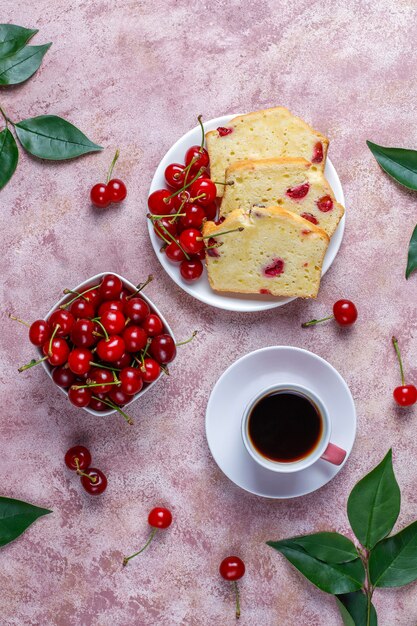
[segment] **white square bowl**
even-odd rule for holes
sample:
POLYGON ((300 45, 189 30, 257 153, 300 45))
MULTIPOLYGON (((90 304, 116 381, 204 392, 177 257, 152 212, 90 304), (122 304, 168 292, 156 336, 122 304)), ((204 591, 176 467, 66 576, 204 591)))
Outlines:
MULTIPOLYGON (((133 291, 138 287, 123 277, 114 272, 103 272, 92 277, 81 283, 72 290, 76 292, 81 293, 91 287, 100 284, 104 276, 111 274, 117 276, 122 282, 123 286, 133 291)), ((156 313, 160 318, 167 333, 170 334, 175 342, 175 338, 171 328, 166 319, 152 301, 141 291, 139 296, 148 304, 152 312, 156 313)), ((153 383, 145 384, 141 391, 132 397, 132 400, 120 408, 123 410, 137 400, 156 384, 164 374, 162 370, 159 376, 153 383)), ((63 296, 49 311, 43 319, 48 320, 52 313, 68 301, 73 298, 73 294, 69 294, 63 296)), ((68 397, 67 390, 57 385, 52 378, 52 371, 53 367, 48 364, 45 360, 42 364, 47 374, 51 379, 54 385, 63 393, 68 397)), ((107 411, 96 411, 87 407, 81 407, 87 412, 95 416, 103 417, 111 415, 118 411, 114 409, 107 411)), ((44 356, 40 348, 38 350, 41 356, 44 356)))

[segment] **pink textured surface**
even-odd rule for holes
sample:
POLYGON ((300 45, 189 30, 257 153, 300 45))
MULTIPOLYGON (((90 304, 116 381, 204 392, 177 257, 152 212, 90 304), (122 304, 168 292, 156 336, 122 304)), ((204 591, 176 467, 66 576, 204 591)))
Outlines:
MULTIPOLYGON (((14 119, 50 112, 67 117, 107 150, 70 163, 44 164, 23 155, 13 180, 2 192, 0 217, 2 296, 0 463, 1 493, 53 508, 54 514, 37 522, 24 537, 0 550, 0 621, 2 626, 21 625, 95 626, 210 625, 234 624, 232 590, 218 577, 218 562, 230 552, 243 557, 248 569, 242 584, 242 626, 338 626, 341 622, 333 598, 316 590, 263 542, 270 539, 325 529, 348 531, 345 503, 352 485, 393 446, 396 473, 404 495, 399 527, 416 518, 417 411, 397 412, 390 397, 399 375, 389 337, 398 332, 410 377, 417 374, 414 356, 417 352, 415 308, 416 279, 403 280, 407 245, 416 220, 416 197, 385 177, 364 144, 367 138, 383 144, 417 147, 415 61, 415 1, 344 2, 222 1, 150 0, 30 1, 2 2, 2 20, 39 28, 36 43, 54 41, 39 73, 28 83, 1 93, 1 104, 14 119), (341 251, 324 280, 318 302, 299 302, 258 315, 238 315, 211 309, 187 296, 164 275, 149 243, 145 220, 147 189, 157 163, 168 147, 194 124, 198 112, 207 119, 230 112, 256 109, 279 104, 288 106, 331 138, 330 155, 345 189, 348 223, 341 251), (345 377, 356 399, 359 421, 358 438, 349 462, 335 480, 313 495, 286 502, 267 501, 244 493, 226 479, 209 456, 204 433, 204 411, 211 388, 226 366, 248 351, 271 344, 291 344, 309 349, 329 360, 345 377), (10 310, 32 320, 47 311, 64 286, 73 286, 86 277, 110 268, 136 282, 152 272, 158 278, 147 291, 169 318, 178 337, 200 328, 199 340, 181 351, 169 377, 133 407, 134 429, 116 417, 101 421, 71 407, 40 368, 18 376, 15 368, 33 355, 23 328, 6 320, 10 310), (78 442, 90 446, 95 463, 108 474, 109 486, 105 496, 93 500, 81 491, 78 481, 62 466, 65 449, 78 442), (129 196, 123 205, 100 213, 89 206, 88 188, 102 178, 117 145, 122 150, 117 172, 128 184, 129 196), (121 570, 122 555, 144 542, 148 509, 159 503, 172 507, 176 522, 141 559, 121 570), (351 297, 357 303, 361 317, 355 329, 340 332, 333 324, 302 332, 300 321, 327 313, 336 298, 351 297)), ((374 597, 382 625, 415 626, 417 619, 416 586, 378 592, 374 597)))

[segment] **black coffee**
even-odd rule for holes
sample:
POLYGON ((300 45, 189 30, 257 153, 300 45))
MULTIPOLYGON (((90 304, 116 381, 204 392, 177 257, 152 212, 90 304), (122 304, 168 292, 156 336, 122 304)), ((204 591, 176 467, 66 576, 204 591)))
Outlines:
POLYGON ((257 401, 250 413, 248 421, 248 427, 249 439, 258 453, 270 460, 280 462, 292 462, 300 460, 309 455, 316 447, 321 437, 323 428, 323 421, 317 406, 306 395, 290 390, 280 390, 266 395, 257 401))

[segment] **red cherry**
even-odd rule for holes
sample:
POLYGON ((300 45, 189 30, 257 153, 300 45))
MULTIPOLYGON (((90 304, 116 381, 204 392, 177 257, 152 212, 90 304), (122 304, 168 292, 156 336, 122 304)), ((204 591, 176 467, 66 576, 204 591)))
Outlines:
POLYGON ((122 180, 118 179, 111 179, 107 185, 108 190, 110 195, 111 202, 117 203, 122 201, 126 198, 127 194, 127 190, 126 186, 122 180))
POLYGON ((167 166, 165 170, 165 179, 168 185, 176 189, 180 189, 184 184, 184 172, 185 166, 181 164, 177 163, 172 163, 167 166))
POLYGON ((68 388, 73 384, 75 380, 75 376, 73 372, 69 368, 67 364, 56 367, 52 370, 52 378, 57 385, 64 388, 68 388))
POLYGON ((91 455, 89 451, 86 447, 77 445, 71 448, 67 451, 64 458, 66 466, 71 470, 75 471, 80 470, 87 470, 91 463, 91 455))
POLYGON ((48 322, 44 320, 35 320, 31 325, 29 329, 29 339, 32 344, 36 346, 41 347, 45 342, 49 340, 52 334, 51 328, 48 322))
POLYGON ((68 365, 72 372, 77 375, 81 375, 87 373, 91 368, 90 362, 93 360, 93 355, 91 351, 85 348, 74 348, 70 353, 68 357, 68 365))
POLYGON ((332 210, 333 208, 333 202, 332 198, 328 195, 326 195, 316 200, 316 204, 318 208, 321 212, 328 212, 332 210))
POLYGON ((98 495, 104 492, 107 486, 107 478, 101 470, 94 468, 90 468, 86 470, 85 475, 81 476, 81 483, 86 492, 92 495, 98 495))
POLYGON ((70 311, 75 319, 86 318, 91 318, 95 316, 95 309, 92 303, 82 298, 78 298, 70 305, 70 311))
POLYGON ((182 248, 188 253, 192 254, 196 254, 204 248, 204 241, 200 231, 196 229, 187 229, 182 232, 179 237, 179 242, 182 248))
POLYGON ((165 189, 161 189, 154 192, 149 196, 148 201, 148 208, 151 213, 155 215, 163 215, 171 213, 175 207, 174 205, 173 198, 168 198, 171 194, 170 190, 165 189))
POLYGON ((232 133, 233 132, 233 128, 223 127, 218 127, 217 129, 219 136, 221 136, 222 137, 232 133))
POLYGON ((204 208, 200 206, 193 204, 188 204, 185 210, 185 215, 180 218, 179 223, 182 229, 186 229, 193 228, 199 229, 202 227, 203 221, 206 217, 206 213, 204 208))
POLYGON ((141 350, 146 346, 147 342, 147 335, 144 329, 139 326, 135 325, 131 325, 126 328, 123 333, 123 338, 125 346, 126 351, 131 352, 137 352, 141 350))
POLYGON ((51 355, 49 351, 50 349, 50 341, 45 342, 42 348, 44 356, 48 356, 48 361, 51 365, 56 366, 63 365, 67 361, 70 349, 65 339, 56 337, 52 340, 51 351, 51 355))
POLYGON ((220 574, 225 580, 232 581, 236 581, 243 577, 245 573, 245 566, 243 562, 239 557, 235 556, 227 556, 221 563, 219 569, 220 574))
POLYGON ((116 310, 107 310, 102 314, 100 318, 100 322, 104 327, 109 334, 120 334, 124 330, 125 326, 126 320, 124 316, 120 311, 116 310))
POLYGON ((417 402, 417 389, 414 385, 410 384, 411 385, 405 385, 399 386, 394 389, 393 396, 397 404, 403 407, 410 406, 417 402))
POLYGON ((204 207, 209 205, 215 201, 217 193, 216 185, 209 179, 204 178, 200 178, 193 183, 190 188, 190 193, 192 198, 195 203, 204 207))
POLYGON ((316 225, 319 223, 317 219, 313 214, 306 212, 302 213, 301 212, 301 217, 302 217, 307 220, 316 225))
POLYGON ((94 395, 101 394, 105 394, 111 391, 114 385, 108 384, 109 383, 113 383, 114 379, 112 371, 107 369, 95 367, 90 372, 88 378, 88 382, 101 385, 93 388, 91 388, 94 394, 94 395))
POLYGON ((357 319, 358 315, 357 309, 354 303, 348 300, 342 300, 344 299, 336 301, 333 307, 333 314, 336 321, 339 325, 344 326, 348 326, 354 324, 357 319))
POLYGON ((93 333, 97 331, 97 326, 92 320, 88 319, 78 319, 75 323, 72 329, 70 337, 75 346, 85 348, 89 347, 95 344, 99 340, 93 333))
POLYGON ((173 202, 173 208, 174 208, 177 213, 182 206, 182 211, 184 211, 186 206, 190 203, 191 195, 190 196, 190 191, 188 189, 179 193, 175 196, 174 196, 172 200, 173 202))
POLYGON ((128 395, 121 389, 119 387, 113 386, 112 390, 109 392, 108 397, 113 403, 118 405, 119 406, 123 406, 132 400, 132 398, 128 395))
POLYGON ((98 287, 97 288, 90 290, 92 291, 85 292, 82 294, 84 299, 87 299, 93 306, 96 310, 98 306, 101 301, 101 298, 98 287))
POLYGON ((217 213, 217 206, 215 202, 214 202, 204 207, 204 209, 207 220, 212 221, 216 219, 217 213))
POLYGON ((135 297, 128 300, 125 307, 125 313, 127 318, 135 323, 140 323, 149 315, 150 311, 148 304, 140 297, 135 297))
POLYGON ((149 337, 153 337, 162 333, 163 331, 163 324, 160 318, 155 314, 149 314, 145 319, 142 325, 142 327, 146 333, 149 337))
POLYGON ((313 153, 311 161, 313 163, 321 163, 323 160, 324 155, 323 152, 323 146, 321 142, 317 142, 314 147, 313 149, 313 153))
POLYGON ((287 189, 286 194, 289 197, 294 200, 299 200, 305 197, 308 193, 310 188, 310 184, 307 182, 294 187, 287 189))
POLYGON ((54 330, 59 324, 59 327, 55 334, 56 337, 65 337, 69 335, 75 322, 75 319, 71 312, 64 309, 57 309, 51 316, 48 321, 50 326, 54 330))
POLYGON ((75 389, 73 385, 68 392, 68 397, 71 403, 75 406, 80 408, 85 407, 88 405, 91 399, 92 393, 91 389, 85 388, 75 389))
POLYGON ((186 259, 186 257, 183 251, 179 246, 176 239, 176 241, 172 241, 165 249, 165 253, 169 260, 173 261, 174 262, 178 262, 182 261, 186 259))
POLYGON ((97 353, 99 357, 102 361, 111 362, 118 361, 116 360, 120 359, 126 350, 124 340, 118 335, 110 335, 108 339, 102 339, 98 342, 97 347, 97 353))
POLYGON ((99 208, 106 208, 111 202, 111 195, 107 185, 102 183, 98 183, 92 187, 90 193, 90 197, 92 204, 99 208))
POLYGON ((203 269, 203 265, 199 259, 198 259, 187 261, 189 260, 182 261, 180 267, 180 272, 182 277, 186 280, 190 281, 194 281, 198 279, 202 275, 203 269))
POLYGON ((171 512, 167 509, 163 507, 154 507, 150 512, 148 516, 148 521, 149 525, 155 528, 164 529, 168 528, 172 522, 172 516, 171 512))
POLYGON ((173 219, 164 217, 154 222, 154 232, 160 239, 164 240, 171 241, 170 235, 174 237, 177 235, 178 230, 177 223, 173 219))
POLYGON ((207 168, 209 164, 209 155, 206 149, 198 145, 190 146, 185 155, 185 165, 188 166, 194 160, 193 164, 190 169, 190 173, 195 173, 201 168, 207 168))
POLYGON ((103 277, 102 283, 99 288, 99 293, 103 300, 118 300, 123 287, 122 281, 116 276, 112 274, 108 274, 103 277))
POLYGON ((124 313, 126 302, 120 298, 116 300, 109 300, 102 303, 101 304, 98 310, 98 316, 100 317, 106 312, 110 310, 115 311, 119 311, 120 313, 124 313))
POLYGON ((131 296, 133 292, 128 288, 124 287, 120 293, 120 295, 119 299, 125 304, 126 304, 127 298, 131 296))
POLYGON ((91 397, 88 407, 92 409, 99 412, 103 411, 107 411, 111 408, 102 400, 106 399, 104 394, 96 394, 96 396, 91 397))
POLYGON ((122 370, 119 374, 119 378, 121 382, 121 389, 125 394, 130 395, 134 395, 142 389, 143 385, 143 381, 140 370, 138 368, 128 367, 122 370))
POLYGON ((163 364, 167 364, 174 360, 176 355, 176 348, 175 343, 171 336, 167 334, 162 334, 158 336, 153 338, 150 345, 149 351, 151 355, 158 363, 163 364))
POLYGON ((143 364, 140 369, 144 383, 150 383, 155 381, 159 376, 161 372, 161 368, 159 364, 153 359, 149 358, 145 358, 143 364))
POLYGON ((119 369, 123 369, 125 367, 129 366, 132 360, 132 355, 127 352, 125 352, 117 361, 113 362, 114 366, 119 369))

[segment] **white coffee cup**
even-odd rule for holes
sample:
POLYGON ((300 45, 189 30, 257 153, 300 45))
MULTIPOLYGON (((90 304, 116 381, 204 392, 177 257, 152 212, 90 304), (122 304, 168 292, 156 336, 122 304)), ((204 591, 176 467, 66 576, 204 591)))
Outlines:
POLYGON ((248 452, 256 463, 267 469, 277 472, 284 473, 291 473, 306 469, 318 460, 322 459, 335 465, 341 465, 346 457, 346 451, 331 442, 331 420, 328 412, 323 402, 315 393, 303 386, 290 383, 292 384, 278 384, 262 390, 249 402, 243 414, 241 427, 243 440, 245 446, 248 452), (249 433, 249 418, 252 410, 259 400, 272 393, 281 392, 285 391, 292 392, 302 396, 314 404, 317 408, 322 420, 322 431, 319 439, 316 445, 306 456, 299 460, 286 462, 279 461, 275 461, 264 456, 256 449, 251 440, 249 433))

